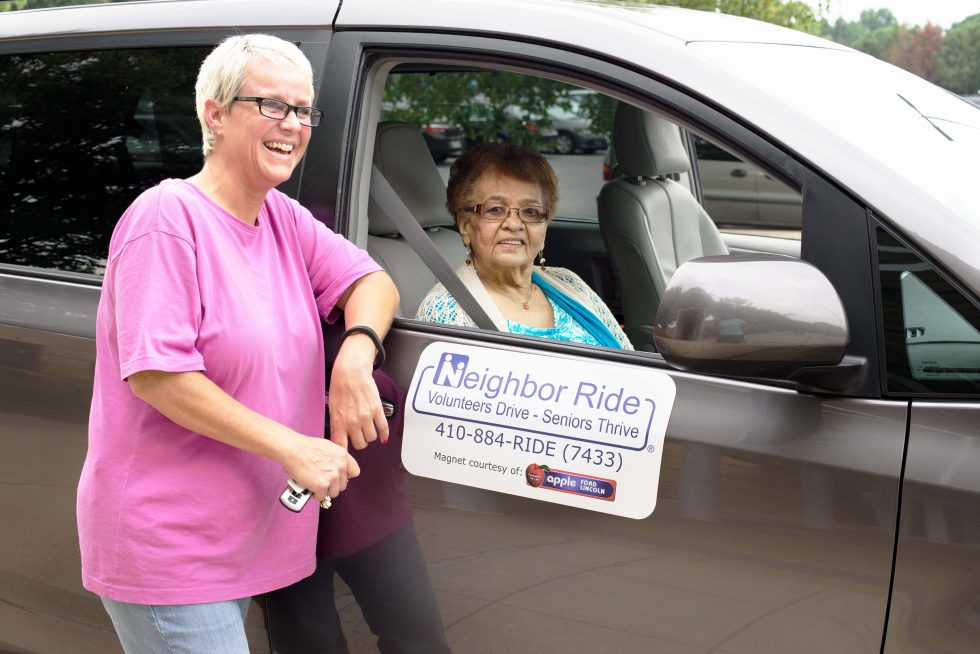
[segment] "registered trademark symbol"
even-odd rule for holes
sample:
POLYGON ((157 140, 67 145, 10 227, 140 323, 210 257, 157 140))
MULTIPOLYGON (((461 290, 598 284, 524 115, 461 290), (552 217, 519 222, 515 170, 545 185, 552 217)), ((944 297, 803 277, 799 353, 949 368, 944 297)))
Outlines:
POLYGON ((653 453, 655 450, 656 449, 654 445, 648 445, 647 449, 648 453, 653 453))

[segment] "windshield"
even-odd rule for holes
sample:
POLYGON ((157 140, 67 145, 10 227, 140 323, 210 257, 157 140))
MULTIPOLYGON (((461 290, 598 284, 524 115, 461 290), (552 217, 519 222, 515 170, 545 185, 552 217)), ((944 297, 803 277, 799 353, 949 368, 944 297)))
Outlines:
POLYGON ((976 192, 980 177, 980 108, 907 72, 860 53, 827 49, 773 45, 705 42, 690 44, 700 54, 737 74, 777 102, 787 104, 861 149, 962 216, 980 221, 976 192), (762 51, 780 48, 778 56, 762 51))

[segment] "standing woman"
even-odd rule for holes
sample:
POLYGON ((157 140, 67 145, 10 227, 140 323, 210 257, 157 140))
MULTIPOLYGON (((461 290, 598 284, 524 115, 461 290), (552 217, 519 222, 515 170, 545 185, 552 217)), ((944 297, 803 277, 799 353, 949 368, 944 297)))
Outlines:
POLYGON ((313 502, 297 514, 280 506, 279 497, 291 477, 327 506, 360 471, 344 446, 362 447, 389 434, 371 369, 398 302, 394 284, 366 254, 322 225, 304 208, 274 188, 291 177, 322 114, 313 105, 312 68, 296 46, 267 35, 240 35, 225 40, 203 61, 196 87, 197 111, 203 134, 204 169, 187 180, 167 180, 142 194, 123 215, 112 236, 97 321, 97 357, 87 456, 79 484, 77 509, 84 587, 101 596, 126 652, 247 653, 244 620, 251 596, 288 585, 312 573, 319 507, 313 502), (335 321, 342 310, 348 331, 334 363, 329 392, 333 441, 324 440, 324 347, 319 320, 335 321))

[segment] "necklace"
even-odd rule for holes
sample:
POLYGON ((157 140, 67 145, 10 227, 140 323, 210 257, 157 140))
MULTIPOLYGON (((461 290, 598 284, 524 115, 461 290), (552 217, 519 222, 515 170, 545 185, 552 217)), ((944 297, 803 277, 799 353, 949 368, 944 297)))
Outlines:
MULTIPOLYGON (((525 311, 530 310, 530 301, 536 287, 536 285, 532 282, 526 297, 524 300, 516 300, 499 288, 493 288, 493 290, 515 304, 520 304, 525 311)), ((478 271, 476 271, 477 276, 483 284, 485 288, 490 289, 490 285, 483 281, 482 277, 478 271)))
POLYGON ((516 300, 512 298, 508 295, 501 292, 501 294, 509 300, 517 304, 521 304, 524 310, 530 310, 530 300, 533 293, 535 289, 535 285, 532 283, 526 298, 522 301, 523 300, 516 300))

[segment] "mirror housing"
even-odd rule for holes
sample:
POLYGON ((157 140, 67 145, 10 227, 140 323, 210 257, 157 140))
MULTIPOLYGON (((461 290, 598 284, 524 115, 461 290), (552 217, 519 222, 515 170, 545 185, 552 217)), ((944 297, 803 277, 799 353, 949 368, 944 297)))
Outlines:
MULTIPOLYGON (((758 254, 710 256, 691 260, 680 266, 671 278, 656 314, 653 337, 655 344, 668 363, 681 370, 701 373, 794 380, 807 386, 805 368, 821 368, 824 388, 840 386, 844 380, 827 379, 827 368, 842 363, 849 336, 847 319, 841 300, 827 278, 811 264, 791 257, 758 254)), ((855 376, 854 361, 842 368, 848 378, 855 376)))

